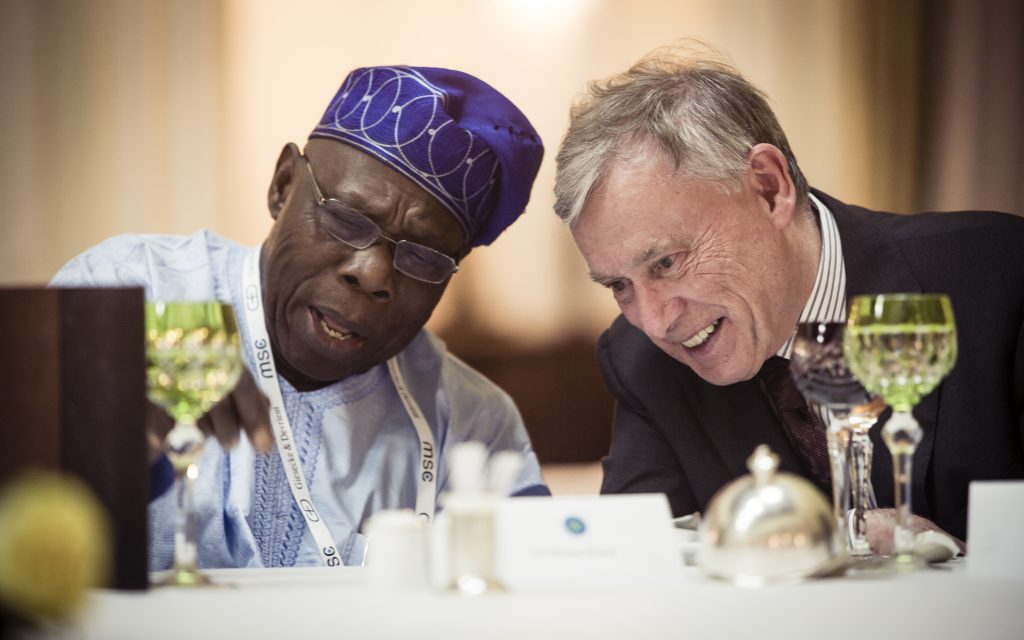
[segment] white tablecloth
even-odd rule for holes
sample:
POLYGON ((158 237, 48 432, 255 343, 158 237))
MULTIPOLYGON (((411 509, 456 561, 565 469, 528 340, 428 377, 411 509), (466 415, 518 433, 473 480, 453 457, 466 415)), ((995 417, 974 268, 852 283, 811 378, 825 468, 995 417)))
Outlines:
POLYGON ((678 582, 658 589, 617 589, 612 585, 593 585, 577 589, 535 590, 470 597, 442 591, 399 591, 366 586, 364 568, 323 569, 221 570, 208 573, 224 586, 202 589, 154 588, 147 592, 96 591, 81 621, 61 637, 111 640, 149 638, 159 639, 228 638, 291 640, 373 638, 513 638, 517 640, 595 638, 642 640, 658 638, 812 638, 816 640, 901 638, 1024 639, 1024 580, 975 579, 966 574, 961 560, 940 567, 884 578, 836 578, 789 586, 746 589, 707 579, 691 567, 681 568, 678 582))

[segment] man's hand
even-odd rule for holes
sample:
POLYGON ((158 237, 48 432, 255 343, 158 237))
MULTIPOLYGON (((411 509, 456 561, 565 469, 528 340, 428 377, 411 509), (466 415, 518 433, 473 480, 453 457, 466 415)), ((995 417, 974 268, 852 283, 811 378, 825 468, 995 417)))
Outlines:
MULTIPOLYGON (((893 536, 896 519, 895 509, 888 508, 871 510, 866 512, 867 538, 872 551, 876 554, 885 556, 892 555, 894 549, 893 536)), ((932 530, 945 534, 955 541, 961 553, 966 555, 966 543, 944 531, 928 519, 913 514, 911 524, 912 530, 915 535, 923 531, 932 530)))
MULTIPOLYGON (((265 453, 271 450, 274 440, 269 418, 269 402, 259 389, 248 370, 244 369, 235 389, 198 421, 199 428, 208 436, 215 436, 225 449, 236 445, 243 428, 257 452, 265 453)), ((146 417, 147 438, 150 464, 156 461, 163 452, 165 436, 174 427, 174 421, 164 410, 149 402, 146 417)))

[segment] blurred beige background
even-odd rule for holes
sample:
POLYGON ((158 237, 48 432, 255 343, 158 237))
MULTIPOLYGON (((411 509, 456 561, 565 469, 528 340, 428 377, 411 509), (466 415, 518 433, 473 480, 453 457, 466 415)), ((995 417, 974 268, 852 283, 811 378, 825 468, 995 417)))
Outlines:
POLYGON ((846 201, 899 212, 972 207, 1024 211, 1024 12, 1020 0, 373 0, 3 0, 0 4, 0 156, 3 205, 0 211, 0 285, 44 283, 70 257, 111 235, 123 232, 189 233, 203 226, 251 245, 260 242, 270 225, 265 196, 277 154, 287 141, 303 142, 349 69, 367 64, 405 64, 455 67, 479 76, 506 94, 530 117, 546 143, 546 156, 526 215, 493 245, 471 255, 429 324, 456 352, 509 389, 522 408, 543 461, 595 461, 607 447, 611 405, 593 366, 592 342, 617 312, 609 296, 589 281, 566 231, 551 212, 555 152, 568 118, 568 108, 589 80, 622 70, 648 50, 684 37, 698 37, 718 48, 769 94, 810 183, 846 201))

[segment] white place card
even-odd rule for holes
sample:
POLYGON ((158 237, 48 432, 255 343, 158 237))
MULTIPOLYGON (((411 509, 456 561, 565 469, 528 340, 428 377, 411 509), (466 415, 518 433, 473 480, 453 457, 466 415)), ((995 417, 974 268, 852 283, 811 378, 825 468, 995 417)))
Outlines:
POLYGON ((976 481, 970 483, 969 496, 967 574, 972 577, 1006 577, 1024 580, 1024 506, 1024 481, 976 481))
POLYGON ((510 588, 580 587, 595 588, 661 583, 679 574, 682 562, 676 543, 668 502, 664 494, 633 494, 629 495, 506 499, 500 502, 496 510, 496 572, 503 583, 510 588))

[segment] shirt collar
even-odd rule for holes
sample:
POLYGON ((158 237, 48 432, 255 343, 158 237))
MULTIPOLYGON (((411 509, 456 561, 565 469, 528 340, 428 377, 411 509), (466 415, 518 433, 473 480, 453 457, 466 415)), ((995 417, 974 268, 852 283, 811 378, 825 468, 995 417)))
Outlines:
MULTIPOLYGON (((815 282, 810 295, 799 317, 799 323, 814 322, 844 322, 846 318, 846 274, 841 242, 834 216, 824 204, 812 194, 809 194, 812 208, 816 210, 821 238, 821 253, 815 282)), ((795 327, 794 332, 775 354, 789 360, 795 335, 795 327)))

